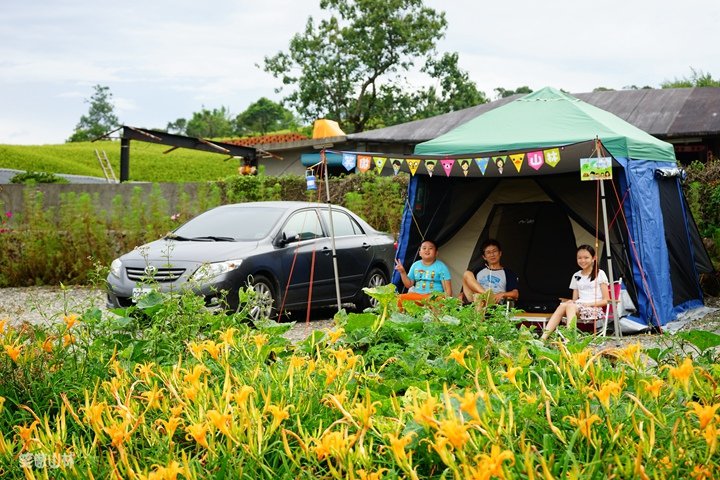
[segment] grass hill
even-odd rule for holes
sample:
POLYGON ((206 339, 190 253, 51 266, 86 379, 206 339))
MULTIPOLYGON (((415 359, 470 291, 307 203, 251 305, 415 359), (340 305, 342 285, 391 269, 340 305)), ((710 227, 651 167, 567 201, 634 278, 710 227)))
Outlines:
MULTIPOLYGON (((170 146, 135 141, 131 143, 130 160, 130 181, 168 182, 182 182, 213 181, 237 174, 238 161, 223 155, 193 150, 179 149, 166 153, 170 146)), ((70 174, 104 177, 95 153, 96 148, 99 152, 105 151, 118 178, 120 169, 120 141, 105 141, 69 143, 56 145, 29 146, 23 145, 0 145, 0 168, 5 168, 39 172, 70 174)))

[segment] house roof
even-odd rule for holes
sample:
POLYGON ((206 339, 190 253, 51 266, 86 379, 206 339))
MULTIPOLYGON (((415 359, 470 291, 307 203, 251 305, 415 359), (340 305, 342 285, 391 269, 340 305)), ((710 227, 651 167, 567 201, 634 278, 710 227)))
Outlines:
MULTIPOLYGON (((676 137, 713 135, 720 134, 720 87, 694 87, 694 88, 603 91, 573 94, 577 98, 611 113, 654 136, 668 138, 676 137)), ((435 138, 487 112, 525 95, 518 94, 503 99, 426 119, 418 120, 384 128, 346 135, 348 140, 362 142, 392 143, 403 142, 416 144, 435 138)))

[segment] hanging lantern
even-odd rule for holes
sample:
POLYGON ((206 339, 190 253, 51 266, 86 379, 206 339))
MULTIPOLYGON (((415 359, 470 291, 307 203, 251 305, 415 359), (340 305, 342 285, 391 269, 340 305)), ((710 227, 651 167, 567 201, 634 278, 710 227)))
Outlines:
POLYGON ((308 169, 307 171, 306 169, 306 178, 307 190, 309 191, 313 190, 317 190, 316 179, 315 175, 314 175, 312 170, 308 169))

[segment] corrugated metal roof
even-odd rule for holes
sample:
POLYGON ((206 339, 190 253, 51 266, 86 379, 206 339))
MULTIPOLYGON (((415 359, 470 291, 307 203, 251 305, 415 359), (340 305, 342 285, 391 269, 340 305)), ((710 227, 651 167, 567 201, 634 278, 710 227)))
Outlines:
MULTIPOLYGON (((650 134, 659 137, 676 137, 720 134, 720 88, 712 87, 695 88, 604 91, 574 94, 579 99, 610 112, 650 134)), ((416 144, 435 138, 484 113, 523 96, 519 94, 507 98, 430 118, 406 123, 384 128, 351 134, 347 136, 348 140, 360 142, 394 143, 399 142, 416 144)))

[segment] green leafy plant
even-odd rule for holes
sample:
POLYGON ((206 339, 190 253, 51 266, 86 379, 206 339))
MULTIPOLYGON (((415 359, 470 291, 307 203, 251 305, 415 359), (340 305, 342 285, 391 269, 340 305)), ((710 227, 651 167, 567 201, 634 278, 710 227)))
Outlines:
POLYGON ((61 183, 68 184, 68 180, 52 173, 44 172, 28 171, 14 175, 10 180, 11 183, 33 185, 41 183, 61 183))

